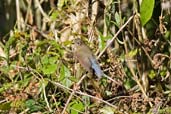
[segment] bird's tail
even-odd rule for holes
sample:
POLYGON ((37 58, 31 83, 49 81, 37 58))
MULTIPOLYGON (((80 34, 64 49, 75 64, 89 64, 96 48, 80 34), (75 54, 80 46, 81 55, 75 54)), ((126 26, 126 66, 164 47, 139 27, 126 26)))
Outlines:
POLYGON ((90 63, 91 61, 92 68, 97 76, 99 77, 97 78, 101 78, 103 75, 104 74, 99 65, 96 59, 92 58, 90 58, 90 63))

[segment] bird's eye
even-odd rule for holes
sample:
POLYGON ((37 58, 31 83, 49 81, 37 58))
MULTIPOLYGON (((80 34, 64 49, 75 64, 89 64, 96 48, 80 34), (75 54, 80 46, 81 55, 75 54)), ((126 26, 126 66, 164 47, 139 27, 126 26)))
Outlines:
POLYGON ((75 42, 75 44, 80 45, 82 44, 80 39, 76 39, 75 42))
POLYGON ((79 41, 76 43, 79 45, 81 45, 81 42, 79 41))

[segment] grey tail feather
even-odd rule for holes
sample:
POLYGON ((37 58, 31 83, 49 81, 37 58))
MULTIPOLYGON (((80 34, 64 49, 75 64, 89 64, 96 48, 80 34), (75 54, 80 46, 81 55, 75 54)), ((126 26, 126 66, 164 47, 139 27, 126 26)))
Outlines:
POLYGON ((92 66, 92 67, 95 72, 95 74, 99 77, 97 78, 101 78, 103 75, 104 74, 96 60, 93 58, 91 59, 90 59, 92 66))

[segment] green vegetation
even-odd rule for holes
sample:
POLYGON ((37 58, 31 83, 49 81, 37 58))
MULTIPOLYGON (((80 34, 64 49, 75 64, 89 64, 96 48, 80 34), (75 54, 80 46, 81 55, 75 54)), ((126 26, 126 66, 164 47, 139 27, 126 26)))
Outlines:
POLYGON ((7 1, 3 0, 0 3, 0 26, 0 36, 1 40, 0 45, 0 113, 5 114, 11 113, 14 114, 101 114, 121 114, 126 113, 133 114, 137 114, 148 113, 146 114, 170 113, 171 93, 171 2, 168 0, 164 1, 154 0, 144 0, 140 3, 136 0, 107 0, 105 1, 99 0, 23 0, 7 1), (72 40, 79 36, 92 50, 95 54, 101 67, 105 74, 117 82, 104 78, 98 80, 96 76, 91 76, 83 69, 75 58, 73 52, 73 45, 72 40))

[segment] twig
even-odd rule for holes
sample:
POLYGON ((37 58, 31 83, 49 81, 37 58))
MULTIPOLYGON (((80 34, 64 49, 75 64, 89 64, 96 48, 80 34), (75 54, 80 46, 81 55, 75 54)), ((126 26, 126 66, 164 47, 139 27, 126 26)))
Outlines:
MULTIPOLYGON (((131 63, 129 61, 127 62, 128 68, 129 68, 131 73, 133 76, 133 78, 136 82, 142 92, 146 99, 150 99, 149 98, 146 94, 145 90, 143 88, 139 80, 138 79, 138 78, 135 73, 132 67, 131 68, 131 63)), ((149 101, 150 106, 152 107, 152 103, 149 101)))
POLYGON ((16 0, 16 7, 17 19, 17 24, 18 30, 21 30, 21 24, 19 23, 21 23, 20 10, 19 0, 16 0))
MULTIPOLYGON (((46 95, 45 86, 44 82, 42 83, 43 87, 43 93, 45 100, 47 106, 50 112, 52 112, 52 110, 50 106, 46 95)), ((44 80, 44 79, 43 78, 43 80, 44 80)))
POLYGON ((48 35, 46 34, 42 31, 33 27, 30 25, 25 23, 25 25, 31 29, 32 29, 42 35, 43 37, 48 38, 48 35))
MULTIPOLYGON (((63 108, 63 113, 61 114, 65 114, 64 113, 71 99, 74 94, 74 93, 82 95, 87 96, 94 99, 106 104, 116 109, 118 108, 114 105, 113 105, 110 103, 106 101, 104 101, 104 100, 99 98, 85 93, 78 91, 76 91, 77 88, 81 83, 86 76, 87 75, 83 75, 81 79, 80 79, 78 83, 77 81, 76 87, 73 89, 71 89, 57 82, 56 82, 49 80, 48 81, 54 84, 63 89, 66 89, 72 92, 69 98, 68 99, 64 109, 63 108)), ((32 72, 34 76, 35 75, 34 72, 40 76, 42 78, 43 78, 40 74, 33 69, 31 68, 27 69, 29 68, 13 65, 12 64, 13 67, 23 69, 29 71, 34 71, 32 72)), ((38 78, 37 76, 36 78, 38 78)))
POLYGON ((106 50, 108 48, 118 35, 126 26, 129 22, 133 19, 134 15, 130 17, 127 21, 118 31, 115 35, 106 46, 101 52, 98 56, 97 59, 99 59, 106 50))
POLYGON ((24 23, 27 23, 29 21, 29 17, 31 10, 31 8, 32 0, 28 1, 27 0, 28 4, 27 11, 24 23))
MULTIPOLYGON (((108 48, 118 35, 126 26, 129 22, 133 19, 134 15, 130 17, 127 21, 118 31, 115 35, 106 46, 98 56, 97 59, 99 59, 106 50, 108 48)), ((119 83, 117 82, 108 76, 104 74, 104 78, 105 77, 110 80, 117 84, 119 83)))
POLYGON ((25 110, 18 114, 25 114, 31 109, 27 108, 25 110))
POLYGON ((103 76, 110 80, 116 84, 120 85, 120 83, 119 83, 107 75, 105 73, 103 76))
POLYGON ((91 19, 91 24, 93 25, 96 19, 98 11, 99 1, 97 0, 92 0, 92 6, 91 19))
POLYGON ((44 12, 41 6, 39 1, 37 0, 36 1, 36 3, 41 13, 47 20, 48 21, 50 21, 51 20, 48 15, 44 12))
POLYGON ((8 100, 5 99, 3 100, 2 101, 1 99, 0 104, 6 102, 8 100))
MULTIPOLYGON (((134 70, 132 66, 132 62, 131 61, 127 61, 127 65, 130 71, 133 76, 133 80, 135 80, 135 81, 139 87, 141 91, 145 97, 147 100, 148 98, 148 96, 147 96, 145 91, 140 82, 138 79, 137 75, 136 75, 134 70)), ((127 46, 125 41, 124 40, 124 45, 127 57, 126 55, 126 59, 127 58, 131 59, 130 58, 128 55, 128 51, 127 46)), ((152 107, 152 103, 149 101, 150 106, 152 107)))
MULTIPOLYGON (((52 112, 52 110, 49 104, 47 97, 46 97, 45 86, 44 83, 42 83, 43 84, 43 94, 45 99, 46 104, 50 112, 52 112)), ((29 67, 29 70, 31 70, 32 71, 31 74, 33 74, 35 76, 36 76, 35 73, 38 74, 41 78, 40 80, 39 77, 36 77, 39 80, 41 81, 41 79, 44 81, 44 79, 43 76, 38 72, 36 70, 29 67)), ((22 68, 22 67, 19 67, 19 68, 22 68)), ((17 66, 18 67, 18 66, 17 66)))
POLYGON ((104 103, 116 109, 118 108, 114 105, 113 105, 110 103, 104 100, 99 98, 85 93, 78 91, 74 92, 81 95, 87 96, 94 99, 104 103))
POLYGON ((50 82, 56 85, 61 88, 66 89, 75 93, 89 97, 104 103, 116 109, 118 108, 114 105, 113 105, 110 103, 106 101, 104 101, 104 100, 99 98, 85 93, 78 91, 76 91, 65 86, 57 82, 56 82, 49 80, 50 82))
POLYGON ((138 44, 139 45, 140 45, 143 50, 145 53, 145 54, 148 58, 152 66, 154 65, 152 58, 150 56, 146 50, 141 44, 135 37, 133 37, 134 39, 138 44))
POLYGON ((106 101, 108 101, 109 102, 117 99, 126 98, 132 98, 132 96, 118 96, 113 98, 112 98, 106 101))
MULTIPOLYGON (((35 77, 39 80, 43 79, 42 80, 44 81, 44 79, 42 75, 34 69, 33 69, 30 67, 25 67, 14 65, 10 65, 13 67, 19 69, 23 69, 27 71, 33 71, 30 73, 34 75, 35 76, 36 76, 35 73, 39 75, 41 78, 41 79, 39 77, 35 77)), ((50 112, 52 112, 52 110, 49 104, 48 100, 46 96, 45 87, 44 83, 43 84, 43 93, 46 103, 47 106, 50 112)))
POLYGON ((82 77, 76 84, 72 91, 72 92, 69 97, 67 101, 63 110, 61 114, 64 114, 69 103, 72 97, 75 93, 78 87, 86 76, 86 74, 82 76, 82 77))

